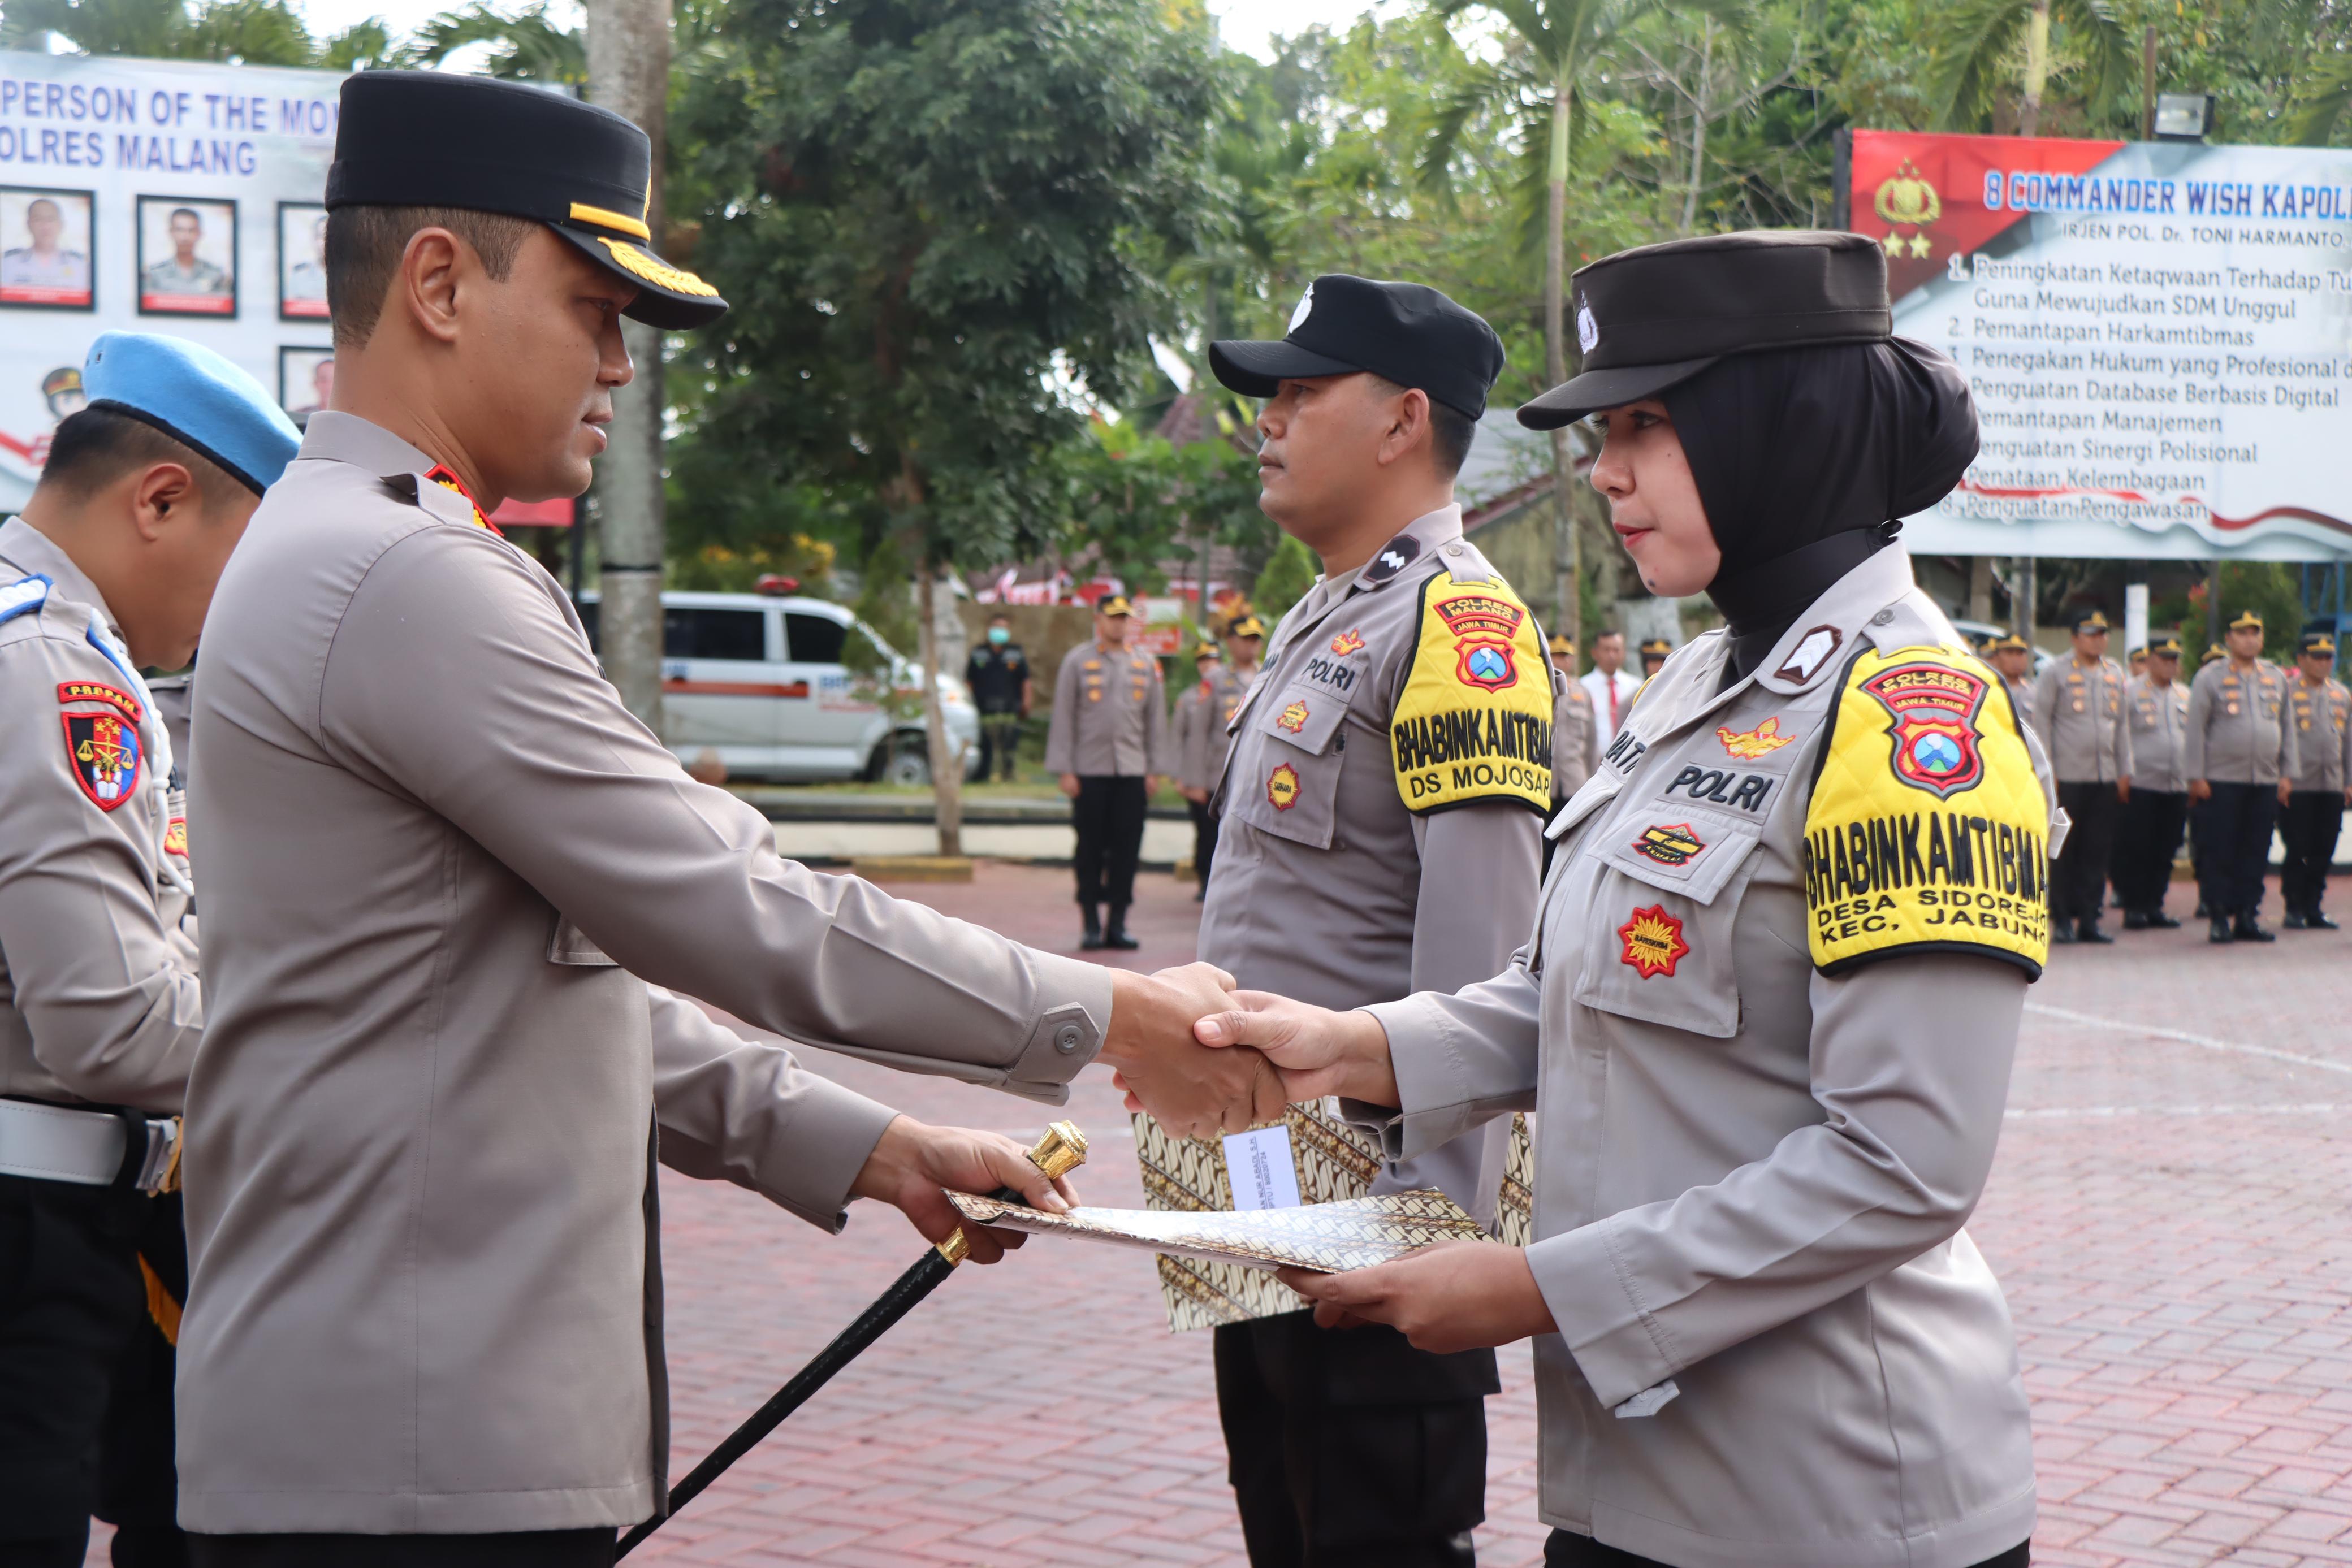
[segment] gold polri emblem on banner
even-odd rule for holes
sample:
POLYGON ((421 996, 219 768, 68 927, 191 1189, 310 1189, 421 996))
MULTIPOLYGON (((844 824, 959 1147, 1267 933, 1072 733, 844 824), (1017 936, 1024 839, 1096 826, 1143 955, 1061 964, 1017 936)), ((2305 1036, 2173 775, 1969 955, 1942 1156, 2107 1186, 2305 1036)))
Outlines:
POLYGON ((1941 218, 1940 195, 1908 158, 1902 162, 1895 174, 1880 184, 1874 199, 1874 212, 1893 229, 1910 228, 1914 231, 1908 237, 1893 231, 1881 242, 1890 259, 1899 259, 1906 254, 1918 260, 1930 256, 1933 248, 1926 230, 1941 218))
POLYGON ((1866 648, 1849 668, 1835 705, 1807 813, 1804 865, 1810 953, 1821 972, 1831 977, 1893 950, 1969 951, 2001 957, 2038 974, 2048 950, 2048 805, 2007 690, 1974 656, 1955 649, 1923 646, 1887 652, 1866 648))

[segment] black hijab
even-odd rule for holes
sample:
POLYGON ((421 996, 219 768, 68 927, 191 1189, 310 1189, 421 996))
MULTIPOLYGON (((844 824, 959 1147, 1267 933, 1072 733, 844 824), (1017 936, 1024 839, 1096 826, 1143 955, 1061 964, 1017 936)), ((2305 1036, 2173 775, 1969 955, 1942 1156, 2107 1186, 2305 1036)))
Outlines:
POLYGON ((1893 540, 1903 517, 1947 496, 1978 454, 1978 422, 1967 384, 1952 361, 1923 344, 1895 340, 1734 354, 1662 394, 1683 445, 1723 562, 1706 592, 1726 617, 1732 641, 1728 679, 1745 676, 1821 594, 1864 559, 1893 540))

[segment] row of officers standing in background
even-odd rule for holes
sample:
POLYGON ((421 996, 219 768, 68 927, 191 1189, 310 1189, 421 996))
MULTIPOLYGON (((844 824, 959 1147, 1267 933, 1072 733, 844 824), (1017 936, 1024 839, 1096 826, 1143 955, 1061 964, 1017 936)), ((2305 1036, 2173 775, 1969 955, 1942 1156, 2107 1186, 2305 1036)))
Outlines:
POLYGON ((2031 652, 2021 637, 1995 640, 1987 653, 2050 756, 2061 803, 2073 823, 2051 880, 2053 942, 2112 942, 2100 919, 2111 883, 2127 930, 2177 927, 2163 904, 2185 829, 2191 831, 2200 906, 2212 942, 2274 940, 2258 918, 2274 831, 2285 844, 2280 887, 2288 929, 2335 929, 2322 906, 2352 774, 2352 691, 2334 676, 2336 643, 2321 631, 2303 634, 2293 671, 2263 658, 2264 622, 2252 611, 2238 615, 2187 682, 2178 636, 2157 638, 2129 673, 2105 653, 2112 628, 2097 611, 2074 622, 2071 651, 2027 680, 2031 652))

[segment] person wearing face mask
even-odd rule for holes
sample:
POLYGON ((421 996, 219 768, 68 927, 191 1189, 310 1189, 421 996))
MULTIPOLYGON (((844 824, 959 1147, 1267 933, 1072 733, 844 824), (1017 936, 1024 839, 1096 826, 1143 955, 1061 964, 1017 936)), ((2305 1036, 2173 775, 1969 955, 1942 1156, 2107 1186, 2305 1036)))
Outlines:
POLYGON ((1009 617, 1001 612, 990 616, 982 646, 971 652, 964 678, 980 713, 982 747, 978 779, 987 780, 993 764, 1003 782, 1013 781, 1022 726, 1033 706, 1033 676, 1024 648, 1012 639, 1009 617))
POLYGON ((1680 1568, 1944 1568, 2025 1563, 2036 1511, 2033 1457, 2016 1344, 2000 1286, 1963 1228, 1990 1170, 2027 987, 2047 956, 2046 880, 2058 813, 2048 768, 2003 686, 1916 585, 1895 522, 1947 495, 1977 454, 1977 417, 1960 372, 1934 349, 1892 338, 1882 253, 1843 233, 1751 233, 1668 243, 1605 258, 1575 275, 1583 373, 1519 410, 1536 429, 1593 415, 1607 432, 1591 476, 1646 586, 1662 596, 1706 591, 1728 622, 1681 648, 1637 699, 1594 778, 1547 830, 1559 845, 1532 934, 1492 980, 1340 1013, 1253 992, 1195 1027, 1203 1042, 1263 1048, 1297 1099, 1332 1093, 1398 1157, 1517 1110, 1538 1110, 1535 1242, 1437 1246, 1366 1271, 1282 1277, 1318 1303, 1318 1322, 1382 1322, 1435 1352, 1533 1340, 1543 1428, 1539 1500, 1551 1565, 1669 1563, 1680 1568))

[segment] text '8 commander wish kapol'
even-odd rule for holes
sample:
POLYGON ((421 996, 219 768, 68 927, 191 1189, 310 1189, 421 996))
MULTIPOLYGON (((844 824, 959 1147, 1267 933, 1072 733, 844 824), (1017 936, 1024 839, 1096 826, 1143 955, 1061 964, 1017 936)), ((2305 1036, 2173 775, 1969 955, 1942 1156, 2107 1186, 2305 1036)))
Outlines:
POLYGON ((1050 1206, 1055 1193, 1009 1139, 919 1125, 711 1024, 688 995, 768 1029, 886 1062, 1057 1101, 1082 1063, 1100 1057, 1186 1128, 1238 1127, 1280 1104, 1262 1059, 1224 1072, 1188 1030, 1222 993, 1206 966, 1144 977, 1031 951, 979 928, 778 859, 766 820, 726 792, 697 784, 618 702, 559 586, 483 521, 499 499, 579 494, 628 364, 618 318, 685 329, 725 308, 710 287, 646 249, 646 138, 622 118, 560 97, 475 78, 372 70, 344 82, 325 248, 339 371, 333 400, 256 515, 213 602, 194 723, 209 1032, 193 1070, 184 1173, 194 1278, 183 1326, 179 1449, 183 1515, 202 1564, 608 1563, 615 1531, 664 1507, 667 1430, 653 1163, 749 1187, 819 1227, 836 1228, 853 1195, 896 1202, 936 1241, 954 1225, 939 1188, 1012 1186, 1050 1206))

